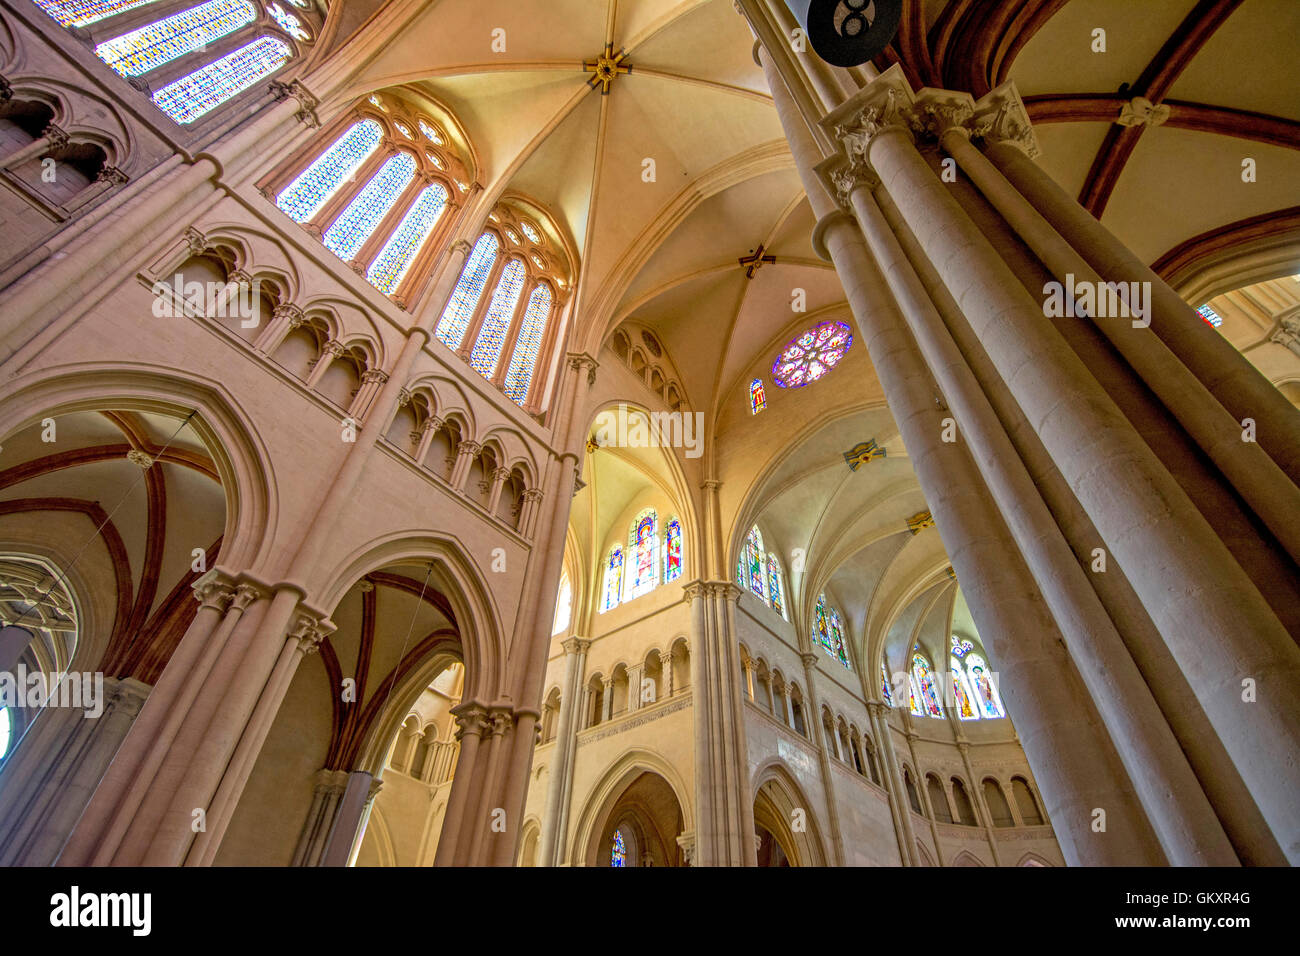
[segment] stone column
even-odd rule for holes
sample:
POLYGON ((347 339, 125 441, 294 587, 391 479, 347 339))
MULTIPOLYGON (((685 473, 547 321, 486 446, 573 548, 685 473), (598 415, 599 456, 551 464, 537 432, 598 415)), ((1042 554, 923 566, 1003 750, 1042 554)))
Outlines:
POLYGON ((674 690, 671 649, 660 653, 661 668, 660 699, 665 699, 673 696, 674 690))
POLYGON ((347 785, 348 775, 346 771, 322 769, 316 773, 313 789, 313 798, 290 866, 314 866, 318 865, 335 811, 347 785))
POLYGON ((965 741, 959 741, 957 746, 961 755, 966 778, 969 788, 968 797, 977 818, 976 823, 984 829, 992 857, 995 866, 1003 866, 993 828, 991 814, 984 800, 980 781, 976 777, 970 758, 970 743, 965 741))
POLYGON ((642 683, 645 677, 645 664, 642 662, 628 667, 628 713, 641 709, 642 683))
POLYGON ((361 380, 361 385, 349 406, 348 411, 349 416, 359 421, 364 420, 370 407, 371 402, 382 386, 388 379, 388 374, 380 369, 370 369, 362 373, 361 380))
POLYGON ((331 340, 324 344, 320 355, 316 360, 305 382, 307 389, 313 389, 318 384, 334 360, 340 358, 346 354, 346 349, 339 341, 331 340))
POLYGON ((371 773, 364 771, 352 771, 347 776, 347 783, 338 804, 320 859, 320 866, 346 866, 359 831, 362 818, 371 798, 373 779, 371 773))
MULTIPOLYGON (((1300 650, 1211 527, 1080 360, 1043 316, 1043 308, 1022 289, 1015 275, 962 210, 918 152, 899 121, 902 99, 897 79, 881 78, 844 106, 845 140, 851 158, 858 154, 871 163, 926 254, 961 307, 1010 392, 1132 584, 1179 663, 1281 843, 1295 859, 1300 859, 1300 822, 1290 810, 1291 794, 1300 784, 1300 767, 1278 768, 1261 754, 1300 748, 1300 729, 1282 714, 1300 711, 1300 650), (1241 709, 1243 680, 1265 685, 1277 706, 1247 719, 1241 709)), ((1196 856, 1198 832, 1177 837, 1166 828, 1163 842, 1196 856)), ((1215 837, 1212 860, 1227 859, 1226 839, 1215 837)))
POLYGON ((608 722, 613 717, 613 677, 607 677, 602 682, 603 688, 601 722, 608 722))
POLYGON ((558 866, 562 861, 567 835, 568 808, 572 784, 573 759, 576 748, 576 735, 581 723, 581 705, 585 703, 584 684, 586 657, 591 641, 572 636, 561 643, 565 653, 565 672, 557 731, 547 786, 545 813, 542 821, 539 865, 558 866))
POLYGON ((444 424, 443 420, 435 416, 431 416, 423 424, 420 430, 413 458, 418 465, 422 466, 431 444, 433 438, 436 433, 444 424))
POLYGON ((877 750, 877 761, 888 803, 900 854, 900 862, 905 866, 912 865, 914 857, 913 842, 910 837, 910 828, 905 825, 904 817, 907 807, 907 801, 897 773, 897 763, 888 747, 887 736, 890 732, 887 723, 888 706, 878 701, 868 701, 867 706, 873 735, 879 743, 877 750))
POLYGON ((501 497, 504 484, 510 475, 509 469, 502 467, 493 470, 491 477, 491 486, 487 508, 489 513, 495 515, 501 497))
POLYGON ((303 312, 295 305, 285 303, 277 306, 273 312, 272 318, 254 342, 254 348, 263 354, 272 355, 283 342, 290 332, 301 326, 304 320, 303 312))
POLYGON ((472 463, 482 449, 480 444, 470 440, 466 440, 459 443, 456 450, 456 460, 449 483, 456 490, 465 495, 466 491, 465 485, 472 463))
POLYGON ((1067 859, 1075 863, 1155 862, 1162 859, 1147 821, 1133 797, 1131 786, 1060 643, 1059 632, 965 447, 942 440, 944 416, 935 401, 933 380, 854 222, 830 201, 812 169, 821 159, 805 128, 794 119, 781 79, 762 55, 775 102, 813 208, 820 217, 813 245, 834 262, 875 368, 916 469, 918 479, 979 626, 1000 664, 1008 699, 1014 691, 1021 700, 1009 701, 1018 721, 1031 728, 1023 734, 1025 749, 1043 786, 1044 797, 1058 803, 1058 835, 1067 859), (1110 814, 1111 830, 1102 836, 1091 832, 1092 808, 1124 808, 1110 814))
POLYGON ((1150 282, 1152 308, 1151 330, 1198 377, 1237 421, 1252 417, 1258 425, 1257 441, 1294 482, 1300 483, 1300 413, 1248 360, 1147 266, 1021 150, 1006 142, 991 142, 986 149, 987 156, 1057 231, 1108 281, 1150 282))
POLYGON ((488 729, 487 709, 477 702, 465 701, 451 710, 457 721, 456 739, 460 742, 460 749, 435 858, 435 866, 451 866, 456 864, 458 850, 461 844, 469 844, 465 837, 467 813, 472 813, 471 790, 475 788, 476 776, 478 770, 480 745, 484 734, 488 729))
MULTIPOLYGON (((818 748, 819 767, 825 794, 829 835, 832 848, 834 865, 845 866, 844 838, 838 811, 838 802, 835 790, 835 779, 830 760, 831 751, 838 755, 838 740, 836 730, 833 725, 829 731, 830 739, 818 748)), ((821 718, 820 696, 816 687, 816 668, 821 658, 817 653, 803 652, 800 657, 803 663, 807 690, 805 701, 808 711, 807 717, 815 721, 822 729, 822 737, 826 736, 827 730, 821 718)))
POLYGON ((50 152, 66 148, 70 141, 68 134, 55 124, 51 123, 44 128, 43 134, 26 145, 0 158, 0 170, 13 169, 34 158, 41 157, 50 152))

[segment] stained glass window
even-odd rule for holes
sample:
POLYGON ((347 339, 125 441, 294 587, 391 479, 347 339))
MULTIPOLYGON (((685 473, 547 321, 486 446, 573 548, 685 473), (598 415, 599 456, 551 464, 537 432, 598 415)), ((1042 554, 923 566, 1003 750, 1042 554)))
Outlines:
POLYGON ((49 15, 64 26, 83 26, 97 22, 119 13, 157 2, 157 0, 34 0, 49 15))
POLYGON ((909 711, 914 716, 925 716, 919 704, 920 696, 918 692, 916 678, 914 672, 909 674, 909 711))
POLYGON ((888 672, 883 661, 881 662, 881 693, 883 702, 890 707, 894 706, 892 687, 888 672))
POLYGON ((227 55, 193 72, 153 94, 154 103, 179 124, 189 123, 276 71, 292 57, 292 51, 282 40, 268 36, 261 36, 227 55))
POLYGON ((494 233, 489 231, 480 236, 469 256, 435 333, 439 339, 452 349, 459 348, 470 319, 476 309, 488 276, 495 261, 498 249, 498 241, 494 233))
POLYGON ((750 383, 749 394, 749 398, 752 414, 756 414, 766 409, 765 391, 762 379, 756 378, 750 383))
POLYGON ((611 854, 611 867, 626 867, 626 846, 621 831, 616 830, 613 837, 613 842, 611 854))
POLYGON ((678 518, 674 517, 668 522, 665 543, 665 581, 670 582, 679 578, 682 572, 682 531, 681 524, 678 518))
POLYGON ((619 605, 622 591, 623 571, 623 551, 617 547, 612 549, 607 559, 604 580, 604 593, 601 612, 607 611, 619 605))
POLYGON ((829 624, 835 657, 846 668, 850 667, 842 621, 838 612, 835 608, 830 608, 828 614, 829 624))
POLYGON ((784 616, 783 594, 781 586, 780 573, 780 568, 775 554, 769 553, 767 557, 768 587, 771 607, 784 616))
POLYGON ((210 1, 98 44, 95 49, 96 55, 118 73, 125 76, 139 76, 159 66, 199 49, 257 19, 257 8, 247 0, 208 0, 210 1))
POLYGON ((371 95, 369 98, 369 102, 374 106, 384 112, 387 112, 387 108, 381 99, 376 95, 371 95))
POLYGON ((436 183, 425 188, 405 216, 368 270, 367 279, 382 292, 389 293, 394 291, 406 273, 416 254, 428 238, 446 208, 448 193, 443 185, 436 183))
POLYGON ((953 702, 959 718, 963 720, 972 720, 979 719, 980 714, 975 710, 966 676, 959 658, 955 656, 950 658, 950 677, 953 687, 953 702))
POLYGON ((344 261, 351 260, 374 231, 382 218, 391 208, 401 193, 414 177, 416 169, 416 161, 409 153, 400 152, 387 159, 379 170, 332 224, 323 236, 323 243, 344 261))
POLYGON ((557 595, 556 609, 552 633, 557 634, 567 629, 571 618, 572 596, 572 586, 566 571, 561 578, 557 595))
POLYGON ((937 683, 933 672, 927 659, 918 651, 913 653, 913 674, 915 681, 918 701, 925 713, 932 717, 943 718, 943 713, 937 683))
POLYGON ((276 205, 297 222, 304 222, 317 213, 349 177, 377 147, 382 137, 382 127, 374 120, 364 120, 354 125, 323 154, 282 191, 276 199, 276 205))
POLYGON ((7 753, 10 745, 12 733, 12 726, 9 708, 0 708, 0 759, 3 759, 7 753))
POLYGON ((801 387, 819 379, 839 362, 852 344, 852 334, 847 324, 832 321, 826 322, 806 331, 790 342, 774 362, 772 370, 776 385, 783 388, 794 388, 801 387))
POLYGON ((993 719, 1005 716, 991 672, 983 658, 977 654, 972 653, 966 656, 966 667, 973 693, 982 716, 993 719))
POLYGON ((954 633, 951 637, 951 652, 955 657, 960 658, 972 650, 974 646, 970 640, 960 639, 954 633))
POLYGON ((543 282, 535 287, 529 297, 525 310, 520 331, 515 343, 511 363, 504 382, 504 393, 518 404, 522 404, 527 395, 552 305, 552 295, 549 285, 543 282))
POLYGON ((747 535, 744 555, 746 576, 742 579, 742 583, 747 585, 752 592, 770 604, 770 599, 766 592, 764 581, 765 569, 764 571, 765 555, 761 533, 755 525, 747 535))
POLYGON ((1220 327, 1223 319, 1211 308, 1207 305, 1202 305, 1196 310, 1207 323, 1216 328, 1220 327))
POLYGON ((403 136, 409 139, 412 138, 412 132, 407 126, 399 122, 394 123, 394 125, 397 130, 402 133, 403 136))
POLYGON ((301 22, 297 17, 281 8, 275 3, 269 3, 266 10, 275 20, 281 29, 287 34, 303 42, 307 41, 311 38, 303 28, 301 22))
POLYGON ((443 145, 444 141, 437 130, 421 118, 418 122, 419 127, 424 136, 436 145, 443 145))
POLYGON ((520 224, 521 229, 530 241, 536 243, 541 241, 540 236, 531 224, 525 221, 521 221, 520 224))
POLYGON ((526 270, 522 259, 510 259, 503 270, 491 300, 470 359, 471 366, 483 376, 490 378, 495 371, 509 326, 513 318, 526 276, 526 270))
POLYGON ((817 600, 814 611, 814 639, 830 653, 835 654, 829 624, 825 599, 825 594, 820 594, 817 600))
POLYGON ((631 577, 628 582, 628 600, 633 599, 647 593, 655 587, 658 581, 658 546, 657 513, 652 509, 646 509, 636 517, 629 535, 628 549, 631 561, 631 577))

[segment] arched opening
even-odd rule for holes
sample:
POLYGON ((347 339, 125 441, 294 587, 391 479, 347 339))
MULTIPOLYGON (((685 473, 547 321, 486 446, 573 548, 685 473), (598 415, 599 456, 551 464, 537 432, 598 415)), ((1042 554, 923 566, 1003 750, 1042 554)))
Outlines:
POLYGON ((684 865, 682 850, 676 839, 684 829, 682 809, 671 786, 660 774, 644 770, 623 787, 597 831, 598 837, 590 847, 584 863, 589 866, 630 866, 655 867, 684 865))
POLYGON ((1036 800, 1028 784, 1022 777, 1013 776, 1011 781, 1013 795, 1023 823, 1027 826, 1037 826, 1042 825, 1044 821, 1036 800))
MULTIPOLYGON (((174 403, 134 398, 117 402, 83 403, 74 410, 55 409, 0 438, 0 623, 14 626, 0 640, 0 670, 44 675, 42 701, 4 709, 8 732, 0 768, 0 865, 50 865, 57 856, 133 723, 136 714, 198 612, 194 586, 218 561, 228 527, 228 459, 205 415, 180 411, 174 403)), ((19 421, 31 412, 5 409, 19 421)))
POLYGON ((773 764, 760 773, 759 782, 755 787, 754 812, 756 846, 760 855, 759 865, 778 866, 811 867, 827 865, 818 823, 808 802, 789 773, 781 764, 773 764), (770 840, 769 847, 764 847, 765 833, 770 840))
POLYGON ((986 777, 982 783, 985 801, 995 827, 1014 827, 1014 821, 1004 793, 998 781, 991 777, 986 777))
POLYGON ((973 827, 978 825, 977 817, 971 800, 968 794, 964 783, 960 778, 954 777, 951 780, 953 799, 957 809, 958 818, 957 822, 963 825, 973 827))
POLYGON ((458 587, 443 563, 406 559, 364 573, 348 587, 329 614, 335 628, 299 666, 281 704, 214 862, 246 865, 431 865, 436 853, 459 752, 456 715, 467 682, 460 625, 452 600, 458 587), (372 816, 383 825, 370 828, 372 816))
POLYGON ((935 820, 942 823, 952 823, 953 821, 944 790, 941 782, 935 774, 931 773, 926 775, 926 787, 930 805, 935 820))

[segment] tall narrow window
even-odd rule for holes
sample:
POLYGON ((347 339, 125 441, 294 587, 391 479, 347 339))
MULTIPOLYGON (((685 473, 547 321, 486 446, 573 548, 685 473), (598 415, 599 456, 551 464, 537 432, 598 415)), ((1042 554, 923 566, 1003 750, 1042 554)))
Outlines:
POLYGON ((277 196, 275 204, 297 222, 305 222, 317 213, 342 185, 378 147, 383 134, 382 127, 373 120, 364 120, 355 124, 277 196))
POLYGON ((631 561, 631 577, 628 582, 628 600, 635 598, 651 591, 657 584, 658 550, 657 515, 653 509, 647 509, 636 518, 630 533, 628 549, 631 561))
POLYGON ((846 668, 850 667, 842 621, 838 612, 835 608, 830 608, 828 616, 835 657, 846 668))
POLYGON ((622 550, 617 547, 611 550, 606 563, 604 582, 604 595, 602 605, 602 612, 610 610, 619 604, 622 592, 624 556, 622 550))
POLYGON ((775 554, 769 553, 767 558, 768 585, 771 607, 784 616, 784 607, 779 564, 775 554))
POLYGON ((770 599, 766 591, 764 582, 765 570, 765 555, 761 533, 755 525, 750 530, 747 536, 744 555, 746 577, 741 582, 747 585, 752 592, 770 604, 770 599))
POLYGON ((670 582, 678 579, 682 572, 682 530, 680 520, 674 516, 668 523, 665 541, 665 581, 670 582))
POLYGON ((834 651, 825 599, 825 595, 821 593, 818 597, 814 610, 814 636, 818 643, 833 656, 834 651))
POLYGON ((374 231, 383 217, 392 207, 401 193, 414 177, 416 170, 416 161, 408 153, 400 152, 388 159, 374 176, 323 235, 323 243, 344 261, 351 260, 374 231))
POLYGON ((750 384, 749 394, 751 410, 751 414, 757 414, 766 408, 765 392, 763 383, 761 379, 755 378, 750 384))
POLYGON ((882 660, 881 667, 881 694, 883 702, 890 707, 894 707, 893 693, 890 678, 886 666, 882 660))
POLYGON ((510 366, 504 382, 504 393, 517 403, 522 404, 527 395, 552 303, 551 288, 545 283, 540 283, 535 287, 528 300, 519 334, 516 341, 510 366))
POLYGON ((86 26, 122 12, 157 2, 157 0, 34 0, 39 7, 64 26, 86 26))
POLYGON ((441 184, 436 183, 425 188, 405 216, 368 270, 367 278, 380 292, 389 293, 394 291, 406 273, 416 254, 430 235, 447 206, 448 194, 441 184))
POLYGON ((12 733, 12 726, 9 708, 5 707, 0 707, 0 760, 5 757, 9 749, 12 733))
POLYGON ((470 358, 470 364, 479 374, 490 378, 495 371, 507 331, 516 309, 526 276, 526 267, 521 259, 513 258, 506 265, 498 282, 470 358))
POLYGON ((983 658, 977 654, 971 652, 966 658, 966 667, 978 706, 983 717, 996 719, 1005 716, 991 672, 983 658))
POLYGON ((981 716, 975 708, 966 675, 959 658, 953 655, 950 659, 950 677, 953 687, 953 701, 958 717, 963 720, 976 720, 981 716))
POLYGON ((625 842, 621 830, 616 830, 613 837, 613 841, 611 853, 611 867, 626 867, 627 855, 625 842))
POLYGON ((188 124, 237 94, 277 71, 289 61, 293 51, 282 41, 272 36, 261 36, 226 56, 193 72, 156 92, 153 97, 155 104, 178 123, 188 124))
POLYGON ((923 711, 931 717, 942 718, 943 712, 936 680, 928 660, 918 650, 912 656, 913 670, 917 691, 919 704, 923 711))
POLYGON ((572 596, 572 587, 567 572, 563 572, 557 595, 556 609, 552 634, 559 634, 568 628, 571 618, 572 596))
POLYGON ((499 241, 493 232, 485 232, 477 241, 467 260, 452 296, 439 322, 436 333, 437 337, 451 349, 459 348, 470 320, 476 309, 498 252, 499 241))
POLYGON ((257 8, 247 0, 210 0, 197 6, 99 44, 95 49, 96 55, 118 73, 127 76, 138 76, 189 53, 199 50, 257 19, 257 8))

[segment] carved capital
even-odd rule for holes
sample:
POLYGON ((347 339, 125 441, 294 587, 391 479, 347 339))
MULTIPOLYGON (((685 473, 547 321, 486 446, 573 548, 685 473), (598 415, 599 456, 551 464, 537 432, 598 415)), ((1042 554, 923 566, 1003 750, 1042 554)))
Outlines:
POLYGON ((303 324, 304 318, 302 311, 297 307, 291 304, 283 304, 276 306, 273 312, 273 321, 287 320, 290 328, 295 329, 299 327, 303 324))
POLYGON ((451 709, 457 724, 455 734, 456 740, 461 740, 466 734, 482 737, 489 724, 487 709, 478 704, 467 702, 451 709))
POLYGON ((406 387, 400 387, 398 394, 398 407, 404 407, 410 405, 413 397, 411 392, 406 387))
POLYGON ((323 347, 323 353, 327 353, 336 359, 346 354, 346 349, 344 345, 336 340, 329 340, 323 347))
POLYGON ((321 622, 310 614, 300 613, 297 617, 293 627, 286 636, 298 642, 297 650, 305 656, 317 651, 320 641, 326 636, 326 631, 321 622))
POLYGON ((809 669, 815 668, 821 662, 821 657, 814 653, 802 653, 800 657, 805 667, 809 669))
POLYGON ((1041 152, 1026 109, 1014 82, 1007 81, 989 92, 975 104, 975 116, 970 122, 970 133, 973 138, 981 138, 987 143, 1004 142, 1019 148, 1032 159, 1041 152))
POLYGON ((185 238, 190 254, 195 256, 204 252, 207 247, 207 241, 205 236, 195 228, 191 227, 186 229, 185 238))
POLYGON ((295 115, 295 119, 312 129, 318 128, 320 123, 315 111, 318 101, 316 97, 308 91, 304 84, 299 80, 295 79, 288 83, 273 81, 268 85, 272 94, 277 101, 292 97, 297 100, 299 108, 295 115))
POLYGON ((69 134, 60 127, 53 123, 49 123, 44 129, 41 136, 46 140, 50 151, 60 150, 66 148, 70 142, 69 134))
POLYGON ((122 185, 129 181, 129 176, 117 167, 106 165, 99 172, 96 177, 96 181, 108 183, 111 186, 122 185))
POLYGON ((375 383, 382 384, 388 381, 389 375, 385 371, 378 369, 370 369, 362 374, 361 379, 362 383, 375 383))
POLYGON ((499 482, 503 482, 510 477, 510 469, 503 467, 499 467, 493 470, 492 475, 493 480, 499 482))
POLYGON ((463 256, 467 257, 472 250, 472 244, 468 241, 464 239, 458 239, 450 245, 449 250, 452 253, 459 253, 463 256))
POLYGON ((232 609, 238 609, 242 611, 261 597, 263 591, 255 586, 247 583, 237 585, 231 604, 232 609))
POLYGON ((210 580, 195 586, 194 593, 202 608, 213 608, 224 614, 236 593, 228 582, 215 580, 210 580))
POLYGON ((571 655, 578 654, 585 654, 588 650, 591 644, 590 640, 577 637, 570 637, 561 642, 562 647, 566 653, 571 655))
POLYGON ((473 457, 477 456, 481 450, 481 445, 471 440, 464 440, 457 447, 457 452, 458 456, 473 457))

